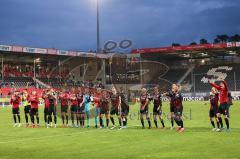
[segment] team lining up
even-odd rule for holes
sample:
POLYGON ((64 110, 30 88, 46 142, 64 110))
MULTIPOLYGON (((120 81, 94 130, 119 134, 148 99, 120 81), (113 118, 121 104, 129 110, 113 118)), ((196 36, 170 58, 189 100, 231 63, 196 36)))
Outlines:
MULTIPOLYGON (((26 127, 40 127, 39 115, 38 111, 39 103, 39 97, 44 98, 44 120, 46 128, 52 127, 54 121, 54 127, 57 128, 57 119, 56 112, 57 106, 56 102, 59 98, 60 103, 62 123, 62 127, 69 127, 69 115, 68 111, 70 106, 71 127, 90 127, 90 113, 91 103, 93 103, 94 109, 94 122, 96 128, 103 128, 104 126, 103 118, 105 117, 107 129, 109 126, 109 121, 111 121, 112 125, 111 129, 117 128, 116 127, 114 116, 117 116, 119 124, 119 129, 126 128, 128 119, 129 107, 125 94, 122 91, 118 92, 114 87, 109 91, 99 88, 93 94, 89 88, 78 88, 76 91, 74 88, 69 91, 63 90, 59 92, 58 98, 54 89, 45 89, 40 97, 34 89, 30 94, 27 89, 26 89, 21 92, 17 90, 14 91, 11 97, 10 102, 12 106, 12 111, 14 122, 14 127, 21 127, 20 108, 21 102, 24 107, 24 112, 26 124, 26 127), (31 126, 29 123, 29 117, 31 121, 31 126)), ((145 128, 144 119, 147 120, 149 129, 152 127, 149 112, 149 105, 152 100, 153 102, 153 116, 155 127, 158 128, 158 117, 163 128, 166 128, 162 116, 162 96, 166 96, 169 98, 170 104, 171 130, 174 126, 174 121, 177 125, 177 132, 185 132, 184 123, 182 118, 183 106, 183 98, 178 85, 173 84, 171 90, 162 94, 160 92, 158 87, 154 87, 154 95, 150 96, 146 88, 142 88, 140 98, 140 119, 142 128, 145 128)), ((222 114, 224 117, 227 129, 229 131, 229 109, 228 88, 226 83, 223 79, 219 86, 210 81, 209 82, 212 87, 210 99, 210 105, 209 117, 214 131, 219 131, 223 130, 222 114), (214 118, 215 118, 217 124, 217 128, 215 127, 214 118)))

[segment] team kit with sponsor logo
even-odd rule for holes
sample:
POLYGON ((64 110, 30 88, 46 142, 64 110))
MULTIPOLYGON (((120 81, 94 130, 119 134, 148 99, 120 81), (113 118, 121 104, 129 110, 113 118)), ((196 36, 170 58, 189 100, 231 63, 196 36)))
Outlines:
MULTIPOLYGON (((24 108, 25 121, 26 123, 25 127, 30 127, 34 128, 40 127, 39 110, 39 103, 41 97, 44 101, 44 117, 45 127, 48 128, 52 127, 57 128, 57 109, 60 109, 62 122, 61 127, 90 128, 91 107, 94 109, 94 127, 102 129, 104 127, 112 129, 118 128, 119 129, 126 129, 128 124, 129 104, 126 99, 126 94, 122 91, 117 91, 115 87, 108 89, 97 88, 95 91, 89 88, 78 87, 80 88, 73 88, 70 90, 55 90, 52 88, 45 89, 42 94, 38 94, 35 89, 31 91, 24 89, 21 93, 18 89, 13 91, 11 97, 10 102, 12 106, 12 111, 14 123, 14 127, 21 127, 20 106, 24 108), (115 121, 116 117, 118 121, 118 127, 115 121), (56 104, 59 100, 60 105, 56 104), (71 124, 69 124, 69 120, 71 120, 71 124)), ((177 125, 176 130, 180 133, 184 132, 185 129, 183 116, 184 100, 182 93, 180 91, 180 86, 176 84, 173 84, 170 90, 160 94, 160 89, 158 86, 154 87, 154 93, 150 94, 146 88, 142 88, 139 99, 139 106, 140 122, 143 130, 145 127, 145 119, 147 120, 148 128, 151 129, 152 125, 149 113, 153 112, 153 119, 155 127, 158 128, 158 118, 160 121, 162 129, 166 128, 164 121, 162 114, 163 114, 162 105, 163 98, 168 98, 170 111, 169 109, 171 124, 170 129, 173 130, 175 124, 177 125), (150 111, 150 105, 152 101, 153 107, 150 111)), ((220 131, 224 130, 223 118, 226 126, 226 131, 230 131, 229 116, 229 108, 232 103, 232 98, 229 92, 226 80, 222 80, 219 85, 209 80, 209 85, 212 86, 209 101, 210 108, 209 113, 210 122, 213 128, 212 131, 220 132, 220 131)))

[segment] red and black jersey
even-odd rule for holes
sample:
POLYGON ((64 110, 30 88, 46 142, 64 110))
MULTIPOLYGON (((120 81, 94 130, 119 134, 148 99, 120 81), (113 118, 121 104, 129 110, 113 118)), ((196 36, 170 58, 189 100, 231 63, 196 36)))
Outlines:
POLYGON ((69 96, 68 93, 61 93, 59 97, 61 105, 62 106, 67 106, 68 104, 68 100, 69 96))
POLYGON ((182 104, 183 98, 181 93, 178 92, 174 94, 174 108, 181 108, 184 106, 182 104))
POLYGON ((112 107, 117 108, 118 108, 118 107, 120 103, 120 95, 118 94, 112 94, 110 97, 112 105, 112 107))
POLYGON ((220 91, 219 95, 219 99, 220 103, 228 103, 229 99, 228 98, 228 87, 226 81, 223 81, 224 87, 222 87, 213 83, 210 83, 211 86, 216 88, 216 89, 220 91))
POLYGON ((101 103, 101 94, 95 94, 93 97, 93 102, 95 107, 100 107, 101 103))
POLYGON ((29 99, 28 99, 31 104, 31 108, 38 108, 39 100, 39 99, 38 95, 30 95, 29 99))
POLYGON ((170 91, 165 95, 170 98, 170 106, 173 107, 174 107, 175 95, 175 93, 171 91, 170 91))
POLYGON ((81 93, 79 93, 75 96, 77 96, 78 105, 80 106, 80 105, 83 101, 83 94, 81 93))
POLYGON ((154 108, 158 108, 158 107, 162 106, 162 98, 160 93, 157 94, 156 93, 153 97, 153 100, 154 108))
POLYGON ((78 100, 76 94, 72 94, 70 98, 71 104, 71 106, 77 106, 78 104, 78 100))
POLYGON ((11 96, 10 104, 11 102, 12 105, 13 110, 14 109, 19 108, 21 100, 20 96, 16 95, 15 95, 11 96))
POLYGON ((142 110, 145 106, 145 109, 147 109, 149 104, 150 96, 149 94, 141 94, 140 99, 141 106, 140 106, 142 110))
POLYGON ((210 109, 217 108, 218 108, 219 96, 219 94, 217 93, 215 94, 210 95, 210 109))
POLYGON ((104 97, 102 97, 100 101, 101 104, 100 105, 101 109, 105 110, 109 110, 109 103, 108 98, 104 97))
POLYGON ((45 108, 49 108, 50 104, 49 102, 48 95, 44 93, 42 97, 44 100, 44 106, 45 108))
POLYGON ((49 93, 48 98, 49 102, 49 106, 56 106, 56 97, 54 95, 50 95, 49 93))

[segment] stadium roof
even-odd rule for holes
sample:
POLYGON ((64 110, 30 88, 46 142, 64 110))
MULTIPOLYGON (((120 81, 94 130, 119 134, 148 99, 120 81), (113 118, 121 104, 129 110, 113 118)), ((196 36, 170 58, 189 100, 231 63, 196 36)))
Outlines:
POLYGON ((240 55, 240 42, 229 42, 229 43, 209 44, 192 45, 180 46, 165 47, 155 48, 148 48, 136 49, 132 50, 131 54, 153 55, 169 56, 174 57, 193 58, 211 57, 214 56, 227 56, 240 55))
POLYGON ((72 56, 89 57, 107 58, 107 55, 105 54, 90 52, 72 51, 63 50, 48 48, 50 49, 40 48, 26 47, 22 46, 8 45, 0 45, 0 52, 7 53, 25 53, 34 54, 51 55, 55 55, 72 56))

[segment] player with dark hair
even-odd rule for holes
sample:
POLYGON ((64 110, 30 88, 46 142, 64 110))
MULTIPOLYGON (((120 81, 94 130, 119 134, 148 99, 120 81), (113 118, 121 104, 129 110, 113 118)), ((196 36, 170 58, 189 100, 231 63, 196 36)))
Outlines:
POLYGON ((211 124, 213 127, 212 131, 217 131, 221 130, 219 128, 219 126, 220 128, 219 123, 217 118, 218 108, 219 94, 218 93, 216 89, 217 88, 212 87, 210 98, 210 106, 209 115, 211 124), (217 129, 215 124, 214 122, 214 118, 215 118, 217 125, 217 129))
POLYGON ((120 127, 120 129, 123 128, 123 129, 127 128, 127 123, 128 119, 127 118, 129 111, 129 107, 127 94, 125 93, 124 92, 122 88, 120 88, 120 93, 119 93, 121 100, 120 110, 118 111, 122 112, 120 114, 122 121, 122 125, 124 126, 120 127))
POLYGON ((27 89, 25 89, 24 91, 23 89, 22 101, 24 108, 24 112, 26 124, 26 128, 27 127, 29 126, 29 122, 30 114, 31 105, 28 101, 29 95, 27 89))
POLYGON ((36 91, 34 90, 33 90, 29 98, 29 101, 31 104, 30 117, 31 115, 32 128, 36 127, 35 126, 35 118, 33 117, 36 117, 37 123, 37 127, 40 127, 39 122, 39 117, 38 108, 39 102, 39 98, 36 91))
POLYGON ((111 129, 113 129, 117 126, 115 126, 114 116, 115 114, 118 118, 119 122, 119 128, 123 127, 122 126, 121 115, 121 98, 119 94, 118 94, 116 89, 115 88, 114 86, 112 89, 112 91, 110 96, 111 102, 110 118, 110 119, 113 125, 111 129))
MULTIPOLYGON (((71 94, 69 98, 71 103, 71 113, 72 127, 74 127, 74 117, 75 115, 77 120, 77 113, 78 101, 77 96, 73 90, 72 90, 71 94)), ((76 126, 77 128, 77 125, 76 126)))
POLYGON ((19 128, 21 126, 20 111, 19 107, 21 102, 21 97, 20 99, 19 91, 16 90, 11 97, 10 102, 12 106, 12 111, 14 122, 14 128, 15 126, 16 128, 17 124, 19 128), (18 124, 17 123, 17 117, 18 119, 18 124))
POLYGON ((49 125, 48 115, 49 113, 49 103, 50 105, 48 97, 49 91, 47 88, 43 93, 42 98, 44 101, 44 116, 45 126, 48 127, 49 125))
POLYGON ((54 128, 58 127, 57 126, 57 122, 56 109, 56 100, 55 93, 53 89, 50 89, 49 94, 48 92, 49 107, 48 120, 48 124, 49 122, 51 127, 52 125, 52 114, 54 118, 54 128))
POLYGON ((108 94, 106 90, 104 90, 103 89, 102 94, 100 101, 101 101, 100 108, 101 106, 100 113, 100 128, 103 128, 104 127, 103 122, 103 115, 105 115, 106 122, 106 126, 108 129, 109 123, 109 99, 108 94))
POLYGON ((84 124, 85 119, 84 112, 85 114, 84 109, 85 109, 84 106, 86 105, 83 105, 83 98, 84 94, 83 94, 81 89, 78 89, 77 98, 78 103, 77 112, 77 127, 84 127, 85 122, 84 124))
POLYGON ((148 93, 147 94, 147 90, 146 88, 142 88, 141 92, 142 92, 140 96, 140 116, 142 127, 143 128, 145 128, 144 123, 144 116, 146 116, 146 120, 148 121, 149 129, 151 128, 151 123, 148 110, 149 108, 150 97, 148 93))
POLYGON ((163 128, 165 127, 164 122, 162 116, 162 98, 158 87, 154 87, 154 91, 153 102, 154 105, 153 110, 153 115, 154 121, 156 128, 158 128, 157 119, 158 116, 160 120, 163 128))
POLYGON ((68 127, 68 103, 69 95, 66 90, 64 90, 60 93, 59 98, 61 105, 61 111, 62 123, 62 127, 68 127), (65 117, 66 119, 66 126, 65 123, 65 117))
POLYGON ((220 103, 218 116, 218 120, 220 124, 222 129, 223 129, 222 115, 224 115, 225 121, 227 127, 226 131, 227 131, 231 130, 229 128, 229 103, 228 90, 229 92, 227 84, 225 80, 222 80, 220 84, 221 85, 218 85, 210 81, 209 82, 211 86, 216 88, 219 92, 219 99, 220 103))

